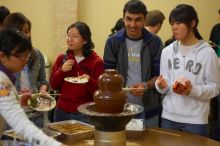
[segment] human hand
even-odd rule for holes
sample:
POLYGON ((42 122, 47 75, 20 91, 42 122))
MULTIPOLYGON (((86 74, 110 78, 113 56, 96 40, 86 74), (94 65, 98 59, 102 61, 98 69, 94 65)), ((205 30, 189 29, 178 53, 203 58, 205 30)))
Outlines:
POLYGON ((76 62, 72 59, 70 59, 66 61, 62 66, 62 71, 65 72, 70 71, 75 63, 76 62))
POLYGON ((179 78, 179 80, 178 78, 172 86, 174 92, 178 94, 185 95, 189 95, 190 91, 191 93, 192 86, 190 80, 189 80, 185 78, 179 78))
POLYGON ((129 91, 132 95, 137 96, 143 96, 144 92, 145 87, 146 88, 144 84, 143 83, 139 83, 137 84, 133 84, 135 85, 131 86, 129 91))
POLYGON ((155 83, 160 89, 164 89, 167 88, 168 85, 167 82, 163 76, 164 75, 160 75, 155 82, 155 83))
POLYGON ((84 75, 79 76, 80 79, 85 78, 89 81, 90 80, 90 76, 86 74, 82 74, 84 75))
POLYGON ((29 98, 30 99, 32 96, 32 92, 29 90, 24 89, 20 91, 19 94, 20 98, 19 103, 20 101, 21 106, 28 106, 27 102, 29 98))

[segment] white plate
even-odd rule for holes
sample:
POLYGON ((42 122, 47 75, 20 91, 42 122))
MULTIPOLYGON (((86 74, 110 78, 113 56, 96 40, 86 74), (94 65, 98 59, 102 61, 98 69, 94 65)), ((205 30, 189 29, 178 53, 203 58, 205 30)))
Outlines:
POLYGON ((88 82, 88 79, 86 78, 70 77, 66 77, 65 79, 64 77, 64 80, 71 83, 80 84, 84 84, 88 82))
POLYGON ((56 105, 56 101, 52 96, 48 95, 35 94, 32 98, 28 100, 28 106, 34 110, 37 111, 43 112, 52 110, 56 105), (33 99, 34 100, 37 102, 37 106, 35 107, 34 108, 31 104, 31 99, 33 103, 33 99), (45 97, 42 97, 43 96, 45 97))

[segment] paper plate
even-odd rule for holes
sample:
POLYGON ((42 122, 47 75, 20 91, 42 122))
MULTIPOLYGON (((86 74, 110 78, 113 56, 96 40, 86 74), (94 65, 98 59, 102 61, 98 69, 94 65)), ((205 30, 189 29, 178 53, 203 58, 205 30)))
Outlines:
POLYGON ((71 83, 80 84, 84 84, 88 82, 88 79, 86 78, 70 77, 66 77, 65 79, 64 77, 64 80, 71 83))
POLYGON ((31 98, 28 101, 28 106, 34 110, 37 111, 44 112, 52 110, 56 105, 56 101, 52 96, 48 95, 37 94, 35 95, 31 98))

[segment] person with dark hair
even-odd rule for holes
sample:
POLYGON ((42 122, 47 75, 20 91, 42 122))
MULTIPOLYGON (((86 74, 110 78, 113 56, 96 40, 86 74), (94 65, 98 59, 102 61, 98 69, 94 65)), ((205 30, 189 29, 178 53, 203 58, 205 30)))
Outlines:
POLYGON ((150 10, 146 16, 146 25, 145 27, 148 31, 153 33, 156 34, 159 32, 162 26, 163 22, 165 18, 164 14, 159 10, 152 10, 151 12, 150 10))
POLYGON ((111 36, 123 28, 124 28, 124 23, 123 18, 119 18, 116 23, 115 25, 111 30, 112 33, 108 36, 111 36))
MULTIPOLYGON (((17 91, 18 89, 19 94, 27 95, 27 96, 32 94, 33 93, 37 93, 41 92, 42 93, 46 93, 49 87, 49 83, 46 79, 45 67, 45 63, 43 55, 40 51, 41 50, 34 48, 36 49, 33 49, 30 57, 26 65, 21 72, 17 73, 16 76, 16 80, 15 84, 17 91)), ((6 17, 3 23, 3 27, 6 28, 16 28, 21 32, 26 35, 30 41, 31 39, 31 23, 29 19, 25 17, 22 13, 18 12, 13 12, 15 13, 12 13, 6 17)), ((44 122, 44 114, 41 112, 35 111, 31 109, 28 107, 23 107, 31 121, 35 123, 38 127, 43 128, 44 122)))
POLYGON ((146 120, 145 125, 148 126, 159 126, 160 104, 160 96, 157 92, 154 85, 156 79, 159 74, 160 58, 161 52, 163 48, 163 44, 160 38, 154 34, 150 33, 144 28, 145 24, 145 18, 147 11, 145 4, 139 0, 129 0, 124 6, 123 12, 123 16, 125 27, 112 36, 108 38, 105 45, 104 56, 104 65, 106 69, 116 69, 124 78, 124 87, 130 87, 128 94, 128 102, 134 103, 143 106, 145 111, 134 117, 141 119, 146 120))
POLYGON ((100 75, 104 72, 104 67, 102 59, 93 51, 94 45, 91 38, 91 33, 90 29, 88 25, 82 22, 77 22, 70 25, 67 30, 67 42, 68 48, 66 52, 58 56, 53 66, 52 71, 50 78, 50 83, 51 87, 55 90, 59 90, 61 95, 59 95, 56 109, 54 115, 54 121, 58 121, 69 120, 73 119, 88 123, 89 122, 87 117, 77 111, 77 107, 82 104, 93 101, 93 94, 98 88, 97 80, 100 75), (65 80, 64 81, 65 77, 76 77, 80 80, 85 78, 88 82, 81 84, 72 83, 65 80))
MULTIPOLYGON (((15 83, 15 78, 14 73, 21 71, 26 64, 32 50, 32 46, 30 41, 23 34, 18 31, 14 29, 5 29, 0 32, 0 121, 4 120, 11 126, 13 130, 24 138, 24 139, 33 144, 33 146, 39 145, 44 146, 64 146, 59 142, 49 137, 45 134, 39 129, 30 121, 28 119, 25 113, 19 104, 18 100, 23 102, 27 104, 27 99, 25 102, 18 96, 15 88, 13 84, 15 83)), ((3 132, 2 130, 2 126, 1 124, 0 138, 3 132)))
POLYGON ((3 22, 6 16, 10 14, 10 10, 6 7, 4 6, 0 6, 0 31, 2 28, 3 22))
MULTIPOLYGON (((219 58, 220 56, 220 23, 218 23, 214 25, 211 31, 210 37, 209 40, 211 41, 209 41, 213 48, 216 52, 219 58)), ((219 18, 220 20, 220 9, 218 10, 219 18)))
MULTIPOLYGON (((220 93, 219 95, 211 100, 210 108, 209 125, 209 134, 210 138, 217 140, 220 140, 220 93)), ((209 40, 209 42, 212 47, 215 51, 218 57, 220 57, 220 23, 216 24, 212 28, 209 40)), ((220 9, 218 10, 219 18, 220 20, 220 9)))
POLYGON ((176 130, 185 131, 204 136, 207 136, 208 132, 207 128, 210 105, 210 100, 214 97, 219 94, 220 88, 220 69, 217 56, 214 51, 207 42, 204 41, 199 33, 197 28, 199 21, 196 10, 192 6, 185 4, 178 4, 171 12, 169 18, 173 34, 176 40, 170 45, 163 49, 161 57, 160 75, 155 83, 158 92, 164 95, 162 106, 162 121, 161 126, 164 128, 174 129, 176 130))

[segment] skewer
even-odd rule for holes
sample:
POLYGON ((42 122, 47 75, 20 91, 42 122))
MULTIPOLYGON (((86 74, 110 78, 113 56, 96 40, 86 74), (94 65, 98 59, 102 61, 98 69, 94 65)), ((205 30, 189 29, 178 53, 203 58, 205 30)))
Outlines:
MULTIPOLYGON (((32 96, 39 95, 45 95, 43 94, 45 93, 33 93, 35 94, 31 94, 32 96)), ((62 94, 55 93, 53 94, 45 94, 46 95, 60 95, 62 94)))
POLYGON ((132 88, 126 87, 121 89, 124 89, 122 90, 128 91, 137 89, 140 90, 144 90, 148 88, 132 88))
POLYGON ((154 129, 147 128, 147 130, 148 130, 161 133, 167 134, 175 136, 180 136, 182 135, 174 133, 162 131, 154 129))

